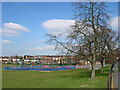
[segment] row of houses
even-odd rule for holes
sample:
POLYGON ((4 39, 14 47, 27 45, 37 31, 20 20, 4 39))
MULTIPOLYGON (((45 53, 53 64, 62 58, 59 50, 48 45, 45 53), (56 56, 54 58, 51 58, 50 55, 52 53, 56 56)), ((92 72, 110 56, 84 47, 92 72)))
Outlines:
POLYGON ((16 62, 17 61, 18 62, 23 60, 26 61, 40 62, 43 63, 43 62, 46 63, 50 63, 55 62, 60 63, 60 59, 61 60, 63 61, 64 59, 64 62, 62 63, 68 63, 66 62, 65 61, 65 59, 68 59, 64 56, 57 56, 53 55, 55 56, 43 55, 32 56, 30 55, 24 55, 23 57, 21 56, 13 56, 7 57, 9 56, 0 57, 0 58, 4 63, 11 62, 16 62))
MULTIPOLYGON (((0 59, 1 59, 3 63, 14 62, 12 63, 16 62, 20 62, 24 60, 26 62, 30 62, 31 61, 43 64, 61 64, 59 63, 66 64, 82 64, 86 65, 90 64, 90 62, 86 60, 82 60, 82 58, 77 58, 73 56, 64 56, 60 55, 62 56, 52 55, 41 55, 33 56, 29 55, 26 55, 22 56, 13 56, 7 57, 9 56, 0 57, 0 59)), ((98 61, 97 64, 100 64, 98 61)))

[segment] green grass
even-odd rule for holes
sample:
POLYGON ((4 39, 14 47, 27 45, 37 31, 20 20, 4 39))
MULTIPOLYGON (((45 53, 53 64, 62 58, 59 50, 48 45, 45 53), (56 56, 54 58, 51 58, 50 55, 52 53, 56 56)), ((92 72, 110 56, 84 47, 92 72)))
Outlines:
POLYGON ((47 72, 31 71, 4 71, 3 69, 2 75, 3 73, 2 78, 2 82, 3 88, 80 88, 81 85, 89 85, 85 87, 81 87, 84 88, 106 88, 107 84, 107 81, 110 70, 110 66, 108 66, 104 68, 104 73, 102 73, 101 75, 100 70, 96 70, 96 77, 93 81, 91 78, 91 71, 87 69, 82 69, 66 70, 61 71, 47 72))

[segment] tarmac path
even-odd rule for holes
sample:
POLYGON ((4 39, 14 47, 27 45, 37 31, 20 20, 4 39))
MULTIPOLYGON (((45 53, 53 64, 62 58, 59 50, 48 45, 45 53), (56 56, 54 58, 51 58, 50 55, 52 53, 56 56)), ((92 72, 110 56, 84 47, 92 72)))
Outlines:
POLYGON ((118 88, 119 85, 118 84, 120 80, 119 79, 118 67, 118 63, 115 63, 113 69, 113 86, 114 88, 118 88))
MULTIPOLYGON (((120 90, 120 73, 118 68, 118 90, 120 90)), ((120 66, 120 62, 119 60, 118 66, 120 66)))

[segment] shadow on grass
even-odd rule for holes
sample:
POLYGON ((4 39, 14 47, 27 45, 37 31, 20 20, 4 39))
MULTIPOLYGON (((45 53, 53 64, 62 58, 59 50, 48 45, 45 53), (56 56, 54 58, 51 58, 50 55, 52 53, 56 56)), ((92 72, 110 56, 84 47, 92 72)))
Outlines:
POLYGON ((78 69, 78 73, 71 75, 66 74, 64 75, 59 75, 60 77, 65 78, 70 78, 68 77, 73 78, 79 79, 82 78, 90 78, 91 74, 92 73, 88 70, 80 72, 78 69))
POLYGON ((109 74, 109 71, 111 70, 106 71, 108 72, 104 71, 104 73, 101 73, 101 70, 96 70, 96 77, 104 76, 102 77, 106 76, 106 78, 109 74))
MULTIPOLYGON (((82 70, 82 73, 80 70, 79 68, 78 73, 71 75, 67 74, 63 75, 57 75, 63 78, 74 78, 78 79, 83 78, 91 78, 91 75, 92 71, 90 70, 82 70)), ((108 77, 110 71, 110 67, 105 67, 104 70, 104 74, 103 72, 102 74, 100 69, 98 70, 96 70, 95 75, 96 73, 96 77, 108 77)))

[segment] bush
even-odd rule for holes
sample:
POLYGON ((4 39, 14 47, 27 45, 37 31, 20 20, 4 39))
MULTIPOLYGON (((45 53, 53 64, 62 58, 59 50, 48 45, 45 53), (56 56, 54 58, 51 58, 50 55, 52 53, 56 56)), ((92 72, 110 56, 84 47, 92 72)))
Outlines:
POLYGON ((11 62, 7 62, 7 64, 14 64, 11 62))
POLYGON ((72 65, 77 65, 77 63, 72 63, 72 65))

